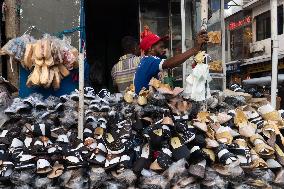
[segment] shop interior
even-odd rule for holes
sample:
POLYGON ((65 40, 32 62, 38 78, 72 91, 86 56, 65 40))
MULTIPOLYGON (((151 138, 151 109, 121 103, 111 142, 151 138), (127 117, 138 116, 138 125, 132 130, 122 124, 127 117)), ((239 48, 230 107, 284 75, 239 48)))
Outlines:
MULTIPOLYGON (((136 37, 138 41, 140 37, 140 32, 142 32, 145 25, 149 26, 150 30, 160 36, 168 35, 170 38, 169 42, 166 44, 168 57, 181 53, 181 24, 180 1, 174 0, 131 0, 109 1, 101 1, 85 0, 86 34, 86 41, 88 42, 86 46, 88 63, 96 67, 91 71, 97 84, 94 84, 100 88, 104 87, 113 90, 113 86, 111 78, 111 70, 114 65, 122 54, 121 47, 121 40, 124 36, 129 35, 136 37)), ((175 85, 182 85, 182 66, 168 72, 175 80, 175 85)), ((192 18, 187 14, 193 14, 190 12, 186 12, 186 40, 188 45, 191 39, 191 30, 192 18)), ((186 0, 186 6, 191 7, 192 1, 186 0)))
POLYGON ((139 11, 138 0, 103 1, 85 0, 86 33, 86 37, 87 45, 86 43, 87 57, 88 63, 95 66, 97 68, 91 70, 95 81, 96 81, 96 86, 105 87, 112 90, 111 70, 113 66, 118 60, 122 54, 121 47, 121 39, 125 36, 129 35, 138 38, 139 34, 139 11))

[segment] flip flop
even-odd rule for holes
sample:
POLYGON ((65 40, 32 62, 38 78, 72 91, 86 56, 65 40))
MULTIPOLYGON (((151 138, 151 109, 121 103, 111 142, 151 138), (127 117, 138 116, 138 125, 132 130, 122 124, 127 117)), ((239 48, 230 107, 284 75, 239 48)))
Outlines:
POLYGON ((231 144, 233 140, 233 135, 232 137, 230 130, 232 130, 228 127, 225 127, 221 126, 216 132, 215 136, 217 141, 221 143, 227 144, 231 144))
POLYGON ((217 155, 219 162, 223 164, 224 165, 230 165, 234 163, 235 163, 239 164, 237 156, 230 152, 228 150, 225 144, 220 144, 215 151, 217 155))
POLYGON ((52 169, 52 170, 48 175, 47 177, 50 179, 53 179, 58 177, 62 175, 64 171, 64 166, 57 161, 56 161, 53 166, 52 169))
POLYGON ((262 129, 264 125, 264 121, 262 117, 259 115, 257 111, 248 111, 246 112, 245 112, 248 118, 248 121, 254 124, 256 124, 258 129, 262 129))
POLYGON ((41 158, 37 160, 37 173, 40 174, 46 174, 50 172, 51 171, 52 171, 51 165, 50 164, 48 160, 44 159, 41 159, 41 158))
POLYGON ((262 168, 266 168, 268 167, 266 162, 260 157, 259 156, 252 148, 251 150, 251 156, 252 162, 251 167, 255 169, 257 168, 264 169, 262 168))
POLYGON ((0 135, 0 143, 7 145, 10 145, 11 143, 11 141, 10 141, 8 136, 9 134, 8 135, 9 131, 7 130, 3 130, 0 135))
POLYGON ((248 167, 252 163, 252 159, 250 149, 249 150, 246 140, 242 138, 238 138, 234 140, 232 146, 229 147, 229 151, 236 155, 238 158, 240 162, 240 166, 243 167, 248 167))
POLYGON ((109 153, 110 153, 114 155, 121 154, 123 151, 124 153, 125 147, 119 138, 114 137, 111 133, 106 133, 104 141, 106 145, 106 147, 109 153))
POLYGON ((101 154, 95 154, 94 151, 88 159, 87 157, 87 161, 91 164, 93 164, 103 166, 105 165, 106 161, 105 155, 101 154))
POLYGON ((177 137, 172 137, 170 140, 170 144, 172 151, 171 149, 172 153, 172 156, 175 161, 177 161, 184 158, 187 159, 189 157, 190 153, 190 151, 184 143, 184 141, 180 138, 182 137, 175 136, 177 137))
POLYGON ((175 123, 176 122, 185 122, 189 120, 189 115, 176 115, 178 116, 174 116, 175 123))
POLYGON ((156 160, 150 165, 150 169, 156 171, 160 171, 165 170, 170 167, 170 166, 173 162, 171 158, 172 154, 173 153, 169 150, 171 149, 166 148, 162 148, 161 152, 160 150, 159 153, 159 154, 156 160))
POLYGON ((181 122, 177 122, 179 123, 176 123, 175 128, 179 135, 182 139, 184 142, 186 144, 190 142, 195 139, 195 135, 196 131, 194 127, 185 123, 181 122))
POLYGON ((140 172, 144 169, 148 169, 149 168, 151 163, 150 156, 150 145, 148 144, 146 144, 142 147, 140 157, 135 161, 133 167, 133 171, 136 173, 142 173, 140 172))
POLYGON ((274 150, 274 149, 267 144, 265 142, 263 138, 258 134, 256 134, 251 137, 250 138, 251 143, 254 145, 253 149, 255 150, 257 154, 258 154, 262 157, 269 157, 273 155, 275 151, 274 150))
POLYGON ((48 124, 34 124, 36 125, 32 125, 31 129, 32 129, 33 134, 37 136, 45 136, 50 137, 51 135, 51 126, 48 124))

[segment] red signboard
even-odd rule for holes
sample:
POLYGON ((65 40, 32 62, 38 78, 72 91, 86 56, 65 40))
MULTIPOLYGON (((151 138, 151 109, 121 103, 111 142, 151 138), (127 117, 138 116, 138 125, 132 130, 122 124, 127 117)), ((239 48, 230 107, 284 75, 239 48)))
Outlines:
POLYGON ((235 22, 230 22, 229 25, 229 30, 235 30, 235 29, 248 24, 251 23, 251 16, 249 16, 247 17, 242 20, 235 22))

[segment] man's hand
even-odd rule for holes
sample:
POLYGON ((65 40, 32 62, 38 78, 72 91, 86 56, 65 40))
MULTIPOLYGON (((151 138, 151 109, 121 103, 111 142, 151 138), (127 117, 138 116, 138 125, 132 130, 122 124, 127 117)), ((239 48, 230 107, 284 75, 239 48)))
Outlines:
POLYGON ((209 39, 206 31, 204 30, 203 30, 199 32, 196 39, 195 44, 195 50, 196 48, 197 52, 200 51, 204 43, 205 44, 207 43, 209 39))
POLYGON ((169 69, 174 68, 185 62, 186 60, 192 56, 196 55, 201 49, 203 44, 207 43, 209 39, 206 31, 202 30, 203 31, 199 32, 197 37, 196 40, 194 48, 190 49, 185 52, 181 54, 179 54, 166 60, 165 61, 162 66, 163 69, 169 69))

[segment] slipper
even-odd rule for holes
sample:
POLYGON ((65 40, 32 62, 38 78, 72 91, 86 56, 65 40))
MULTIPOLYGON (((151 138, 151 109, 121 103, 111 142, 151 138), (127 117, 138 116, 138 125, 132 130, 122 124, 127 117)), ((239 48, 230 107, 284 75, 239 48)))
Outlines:
POLYGON ((1 144, 10 145, 11 143, 11 141, 10 141, 8 136, 9 130, 3 130, 0 135, 0 142, 1 144))
POLYGON ((222 126, 216 131, 215 136, 217 141, 221 143, 227 144, 231 144, 233 140, 233 135, 232 137, 230 130, 232 130, 228 127, 224 127, 222 126))
POLYGON ((37 162, 37 173, 40 174, 46 174, 50 172, 51 170, 52 172, 52 169, 50 163, 45 159, 38 159, 37 162))
POLYGON ((248 125, 248 119, 246 115, 243 111, 239 110, 237 110, 235 111, 234 122, 237 127, 242 127, 248 125))
POLYGON ((237 156, 230 152, 228 150, 225 144, 220 144, 215 151, 217 155, 219 162, 223 164, 224 165, 229 165, 233 163, 235 163, 239 164, 238 161, 237 156))
POLYGON ((220 124, 224 124, 233 118, 232 117, 232 116, 225 113, 218 113, 217 118, 217 119, 220 124))
POLYGON ((137 101, 140 106, 142 106, 146 105, 148 101, 147 100, 149 94, 149 90, 145 90, 147 89, 143 87, 141 91, 139 93, 138 100, 137 101))
POLYGON ((100 154, 98 154, 92 153, 91 155, 87 160, 89 163, 97 165, 104 166, 106 162, 106 159, 104 155, 100 154))
POLYGON ((107 153, 107 149, 103 142, 101 141, 97 141, 97 145, 94 151, 94 152, 96 155, 101 154, 105 156, 107 153))
POLYGON ((193 176, 200 178, 204 178, 205 174, 206 162, 206 160, 202 160, 202 161, 196 164, 191 164, 189 168, 189 173, 193 176))
POLYGON ((95 128, 95 130, 94 135, 95 139, 99 140, 102 139, 105 132, 105 129, 101 127, 99 127, 95 128))
POLYGON ((132 157, 128 155, 122 155, 120 159, 120 162, 117 168, 117 172, 116 170, 117 173, 122 173, 124 170, 133 166, 132 164, 133 160, 133 157, 132 157))
POLYGON ((133 103, 135 94, 135 89, 134 85, 129 86, 131 87, 127 87, 125 92, 124 97, 125 102, 129 103, 133 103))
POLYGON ((170 140, 170 144, 172 151, 172 156, 175 161, 177 161, 184 158, 187 159, 189 157, 190 153, 190 151, 184 143, 184 141, 180 138, 182 137, 172 137, 170 140))
POLYGON ((61 95, 59 98, 62 103, 67 103, 65 102, 69 101, 70 97, 69 95, 61 95))
POLYGON ((240 125, 239 128, 239 133, 240 135, 248 138, 254 135, 255 134, 256 134, 257 129, 257 125, 256 125, 252 123, 248 122, 248 124, 246 125, 240 125))
POLYGON ((189 115, 176 115, 178 116, 174 116, 174 121, 177 122, 185 122, 189 120, 189 115))
POLYGON ((75 150, 76 151, 71 151, 67 154, 65 158, 67 166, 68 171, 69 170, 74 169, 76 169, 87 166, 87 164, 83 159, 79 151, 75 150))
POLYGON ((20 139, 16 138, 14 138, 11 143, 9 150, 11 153, 12 153, 17 150, 20 149, 22 149, 24 145, 24 144, 20 139))
POLYGON ((76 91, 72 92, 70 96, 71 100, 78 102, 79 100, 79 91, 78 90, 74 90, 76 91))
POLYGON ((142 173, 140 172, 144 169, 148 169, 150 167, 151 161, 149 155, 150 157, 150 145, 148 144, 146 144, 142 147, 141 152, 141 153, 139 157, 134 163, 133 167, 133 171, 136 173, 142 173))
POLYGON ((58 177, 62 175, 64 170, 64 166, 57 161, 56 161, 53 166, 52 169, 52 171, 46 176, 50 179, 53 179, 58 177))
POLYGON ((162 121, 161 124, 170 126, 174 126, 174 123, 171 117, 167 116, 165 116, 162 121))
POLYGON ((240 166, 243 167, 247 167, 252 163, 252 159, 250 149, 249 149, 247 144, 245 140, 246 139, 240 138, 236 139, 235 139, 229 149, 230 151, 231 152, 237 156, 240 162, 240 166))
POLYGON ((50 154, 62 154, 63 150, 62 147, 58 144, 53 144, 49 146, 47 151, 49 155, 50 154))
POLYGON ((180 137, 181 137, 185 144, 189 143, 190 142, 195 139, 195 135, 196 131, 194 127, 190 125, 186 124, 182 122, 178 122, 175 127, 177 132, 178 132, 180 137))
POLYGON ((8 180, 10 179, 10 175, 13 173, 14 164, 12 162, 8 161, 3 161, 0 169, 0 179, 1 181, 8 180))
POLYGON ((168 169, 173 162, 171 159, 172 153, 168 148, 163 148, 161 149, 163 150, 158 152, 158 156, 156 160, 152 163, 151 162, 150 168, 151 170, 156 171, 160 171, 168 169))
POLYGON ((206 148, 213 149, 218 147, 219 145, 219 144, 216 140, 208 138, 205 139, 206 143, 206 148))
POLYGON ((205 122, 201 122, 198 120, 193 120, 194 122, 193 121, 193 126, 202 131, 207 132, 208 131, 208 127, 206 123, 205 122))
POLYGON ((258 129, 261 129, 264 125, 264 121, 260 115, 259 115, 257 111, 246 111, 245 113, 248 119, 248 121, 254 124, 256 124, 258 129))
POLYGON ((259 156, 252 148, 251 151, 251 156, 252 162, 251 167, 254 168, 259 168, 261 169, 266 168, 268 167, 266 162, 261 158, 259 156))
POLYGON ((36 125, 32 125, 31 129, 32 129, 34 135, 39 136, 45 136, 50 137, 51 135, 51 126, 48 124, 34 124, 36 125))
POLYGON ((22 151, 17 157, 17 162, 15 166, 15 170, 18 170, 22 171, 23 170, 32 169, 36 168, 36 164, 35 164, 34 160, 36 156, 31 155, 27 154, 24 154, 22 151))
POLYGON ((269 121, 267 120, 276 121, 282 121, 282 118, 278 111, 273 108, 270 104, 266 104, 268 105, 261 106, 258 110, 259 114, 260 113, 264 120, 269 121))
POLYGON ((66 134, 62 134, 58 136, 56 140, 58 142, 65 143, 69 143, 69 140, 67 135, 66 134))
POLYGON ((149 142, 151 149, 156 150, 160 149, 160 146, 161 148, 163 141, 164 143, 164 137, 165 133, 162 131, 164 131, 162 127, 163 126, 159 124, 157 125, 155 125, 155 127, 149 129, 151 129, 149 133, 149 141, 151 142, 149 142))
POLYGON ((125 147, 119 138, 114 137, 111 133, 106 133, 104 141, 105 141, 106 147, 109 153, 113 154, 114 155, 121 154, 125 149, 125 147))
POLYGON ((193 144, 189 146, 190 152, 188 160, 193 163, 195 164, 205 159, 210 159, 210 158, 202 149, 202 147, 197 144, 193 144))
POLYGON ((184 89, 179 87, 175 87, 172 92, 173 92, 173 96, 175 97, 181 94, 184 90, 184 89))
POLYGON ((121 155, 119 154, 107 154, 105 162, 105 166, 104 167, 109 170, 115 168, 120 163, 121 155))
POLYGON ((204 148, 202 148, 202 152, 204 152, 203 155, 204 153, 206 162, 211 164, 214 163, 216 159, 214 151, 210 149, 204 148))
POLYGON ((262 157, 269 157, 274 154, 274 149, 265 143, 264 139, 258 134, 256 134, 251 137, 250 138, 251 143, 254 145, 253 149, 254 149, 256 153, 260 155, 262 157))

